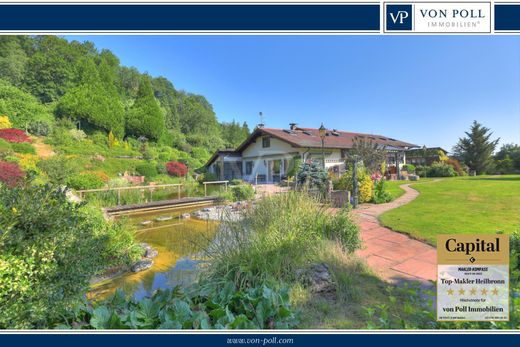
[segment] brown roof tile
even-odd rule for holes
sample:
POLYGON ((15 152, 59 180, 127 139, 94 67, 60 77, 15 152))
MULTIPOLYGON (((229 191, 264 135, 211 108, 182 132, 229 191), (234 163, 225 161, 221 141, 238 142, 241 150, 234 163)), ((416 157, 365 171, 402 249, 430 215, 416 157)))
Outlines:
MULTIPOLYGON (((238 147, 237 151, 241 151, 253 140, 257 137, 263 134, 268 134, 287 142, 296 147, 311 148, 321 148, 321 139, 319 136, 319 129, 313 128, 297 128, 294 130, 287 130, 275 128, 257 128, 245 142, 238 147)), ((348 132, 328 129, 324 144, 324 148, 340 148, 345 149, 352 148, 354 139, 359 138, 389 147, 407 147, 409 148, 418 147, 417 145, 394 139, 386 136, 370 134, 348 132)))

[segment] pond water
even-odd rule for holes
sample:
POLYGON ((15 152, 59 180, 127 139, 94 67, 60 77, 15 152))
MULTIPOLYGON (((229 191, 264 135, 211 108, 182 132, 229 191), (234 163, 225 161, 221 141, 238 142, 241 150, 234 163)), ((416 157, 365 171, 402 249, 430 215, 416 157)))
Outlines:
POLYGON ((136 227, 136 237, 138 242, 145 242, 158 251, 158 256, 153 259, 154 265, 149 269, 136 273, 127 273, 109 280, 94 285, 88 296, 91 299, 97 300, 105 298, 114 293, 117 288, 121 288, 127 295, 131 295, 138 300, 150 295, 157 289, 173 288, 177 285, 185 286, 195 281, 197 265, 203 260, 204 256, 203 252, 209 245, 214 238, 217 226, 216 222, 200 220, 195 218, 185 219, 180 219, 180 215, 184 213, 191 213, 199 208, 163 210, 159 212, 136 213, 122 218, 129 218, 128 222, 136 227), (161 217, 172 218, 168 220, 159 221, 155 220, 161 217), (141 225, 145 221, 152 221, 146 225, 141 225))

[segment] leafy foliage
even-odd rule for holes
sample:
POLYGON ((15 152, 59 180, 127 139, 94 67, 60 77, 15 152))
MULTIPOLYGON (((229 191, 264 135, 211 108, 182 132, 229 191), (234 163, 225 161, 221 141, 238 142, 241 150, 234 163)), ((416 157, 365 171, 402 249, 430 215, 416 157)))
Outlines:
POLYGON ((286 193, 261 199, 253 208, 244 210, 242 221, 223 220, 224 226, 221 230, 218 241, 208 248, 209 266, 202 275, 209 281, 221 282, 231 280, 240 288, 254 287, 270 281, 277 283, 292 283, 299 280, 295 270, 303 268, 313 259, 323 240, 337 240, 348 253, 352 252, 360 246, 359 231, 346 210, 339 214, 332 215, 307 194, 299 192, 286 193))
POLYGON ((79 172, 80 168, 75 161, 69 158, 59 155, 61 156, 54 156, 44 160, 40 160, 37 164, 38 168, 42 170, 47 176, 50 182, 57 185, 61 185, 66 184, 67 179, 75 174, 79 172))
POLYGON ((50 123, 52 122, 52 116, 47 107, 39 103, 35 97, 9 84, 4 81, 0 80, 0 114, 8 116, 13 127, 24 129, 32 122, 40 120, 50 123))
POLYGON ((56 112, 59 116, 73 119, 81 121, 87 125, 102 129, 108 132, 111 131, 118 136, 122 137, 124 133, 124 109, 117 94, 113 93, 108 93, 106 89, 100 82, 91 84, 83 84, 69 90, 59 101, 56 112))
POLYGON ((130 108, 127 115, 127 133, 136 137, 144 136, 150 139, 158 140, 161 136, 165 129, 164 113, 163 112, 154 96, 150 79, 144 75, 140 82, 138 93, 133 105, 130 108))
POLYGON ((377 204, 386 203, 392 201, 393 199, 392 195, 388 192, 386 191, 385 186, 385 179, 381 179, 374 183, 374 189, 372 201, 373 202, 377 204))
POLYGON ((380 169, 381 165, 386 159, 387 153, 385 146, 377 143, 371 140, 366 140, 360 137, 355 137, 353 140, 353 147, 349 155, 354 156, 361 160, 367 170, 371 173, 376 172, 380 169))
POLYGON ((11 189, 0 186, 0 274, 0 306, 2 310, 0 317, 0 328, 45 328, 61 318, 66 311, 80 302, 91 277, 106 267, 129 263, 135 259, 141 251, 134 243, 130 232, 118 224, 107 223, 99 211, 80 204, 75 204, 68 201, 64 190, 47 186, 27 186, 11 189))
POLYGON ((170 162, 166 163, 166 169, 168 174, 172 176, 181 177, 185 176, 188 172, 188 169, 186 165, 180 162, 178 162, 172 161, 174 162, 170 162))
POLYGON ((315 189, 323 190, 326 188, 328 180, 328 175, 326 171, 319 164, 312 162, 308 163, 303 163, 297 175, 297 182, 300 187, 304 186, 310 189, 317 188, 315 189))
POLYGON ((458 143, 454 148, 454 153, 456 157, 460 158, 462 162, 469 166, 469 168, 476 171, 478 175, 484 174, 492 168, 493 164, 492 155, 498 143, 499 139, 491 140, 492 133, 489 128, 486 128, 476 121, 474 121, 469 132, 465 132, 466 137, 459 139, 458 143))
POLYGON ((246 122, 243 123, 242 126, 234 120, 228 123, 226 122, 221 123, 221 135, 224 142, 226 148, 236 148, 248 137, 250 133, 249 128, 246 122))
POLYGON ((197 286, 188 291, 184 291, 177 287, 171 290, 157 291, 152 297, 138 301, 126 299, 121 291, 117 291, 112 298, 91 307, 85 305, 77 308, 74 315, 77 325, 84 329, 275 329, 288 329, 295 326, 297 320, 289 304, 289 297, 287 289, 274 291, 265 284, 254 288, 239 289, 230 281, 221 286, 215 286, 208 283, 197 286))
MULTIPOLYGON (((373 193, 374 184, 370 176, 367 171, 362 165, 358 165, 358 167, 356 175, 358 183, 358 188, 359 192, 358 199, 360 203, 372 201, 373 193)), ((335 189, 343 190, 347 190, 353 193, 353 169, 348 166, 346 171, 334 184, 335 189)))
POLYGON ((152 178, 158 175, 157 166, 152 162, 147 162, 136 166, 136 169, 137 173, 147 178, 152 178))
POLYGON ((500 149, 495 155, 494 158, 497 172, 502 174, 507 173, 515 173, 520 172, 520 146, 515 144, 504 144, 500 149))
POLYGON ((95 172, 90 172, 83 172, 68 177, 66 181, 68 186, 74 189, 80 190, 83 189, 95 189, 103 187, 108 178, 108 177, 99 174, 95 172))
POLYGON ((239 184, 241 185, 230 186, 229 189, 232 193, 233 197, 233 201, 239 201, 250 200, 254 197, 255 193, 254 188, 249 184, 239 184))

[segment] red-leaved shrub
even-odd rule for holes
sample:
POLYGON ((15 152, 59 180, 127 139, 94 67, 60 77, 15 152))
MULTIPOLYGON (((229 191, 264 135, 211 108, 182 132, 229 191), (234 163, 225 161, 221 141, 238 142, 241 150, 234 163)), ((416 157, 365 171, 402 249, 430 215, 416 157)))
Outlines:
POLYGON ((20 169, 20 167, 15 163, 10 162, 0 161, 0 181, 7 185, 8 187, 12 188, 16 186, 21 180, 25 175, 24 171, 20 169))
POLYGON ((29 143, 32 142, 30 138, 26 135, 24 131, 17 129, 10 128, 6 129, 0 129, 0 138, 12 143, 20 143, 25 142, 29 143))
POLYGON ((188 169, 186 165, 180 162, 173 161, 171 162, 166 163, 166 169, 169 175, 175 176, 179 177, 184 176, 188 173, 188 169))

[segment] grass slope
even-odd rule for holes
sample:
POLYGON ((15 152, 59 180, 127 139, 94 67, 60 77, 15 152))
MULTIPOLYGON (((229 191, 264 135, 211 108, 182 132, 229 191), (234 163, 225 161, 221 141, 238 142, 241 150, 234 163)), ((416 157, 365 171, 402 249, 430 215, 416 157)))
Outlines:
POLYGON ((489 176, 450 178, 432 182, 425 182, 421 184, 415 184, 411 185, 421 193, 419 197, 410 203, 399 208, 389 211, 380 217, 381 222, 394 230, 407 233, 416 238, 421 239, 435 245, 437 234, 448 233, 494 233, 498 231, 509 233, 520 229, 520 175, 509 175, 507 176, 489 176))

